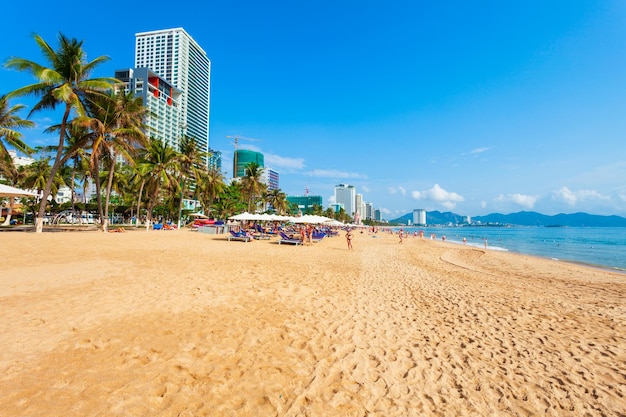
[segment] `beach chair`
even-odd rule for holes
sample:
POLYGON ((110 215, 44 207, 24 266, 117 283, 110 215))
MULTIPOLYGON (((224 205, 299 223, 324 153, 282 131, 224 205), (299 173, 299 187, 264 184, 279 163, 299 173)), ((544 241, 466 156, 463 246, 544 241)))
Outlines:
POLYGON ((252 238, 244 233, 238 232, 240 233, 230 230, 230 234, 228 237, 228 241, 234 240, 248 242, 252 240, 252 238))
POLYGON ((303 242, 299 239, 294 239, 290 237, 283 232, 280 232, 280 236, 281 238, 278 242, 279 245, 283 243, 288 244, 298 245, 302 243, 303 242))
POLYGON ((314 242, 318 242, 322 240, 326 235, 324 232, 314 232, 312 235, 312 241, 314 242))

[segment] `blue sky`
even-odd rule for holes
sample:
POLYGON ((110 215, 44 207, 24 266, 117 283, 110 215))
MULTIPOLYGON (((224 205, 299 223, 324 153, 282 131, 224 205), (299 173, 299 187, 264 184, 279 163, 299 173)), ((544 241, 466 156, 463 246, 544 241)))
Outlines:
MULTIPOLYGON (((59 32, 85 41, 84 46, 91 59, 104 54, 112 59, 92 75, 112 76, 115 69, 133 66, 135 33, 182 26, 207 53, 212 63, 210 146, 223 152, 223 166, 230 177, 234 145, 226 136, 251 137, 259 141, 241 141, 239 146, 264 152, 266 165, 280 172, 281 189, 291 195, 322 195, 325 207, 331 202, 335 184, 350 183, 389 220, 419 208, 475 215, 533 210, 547 214, 585 212, 626 216, 626 1, 534 1, 514 2, 486 1, 236 1, 176 2, 153 1, 144 4, 113 3, 117 8, 72 0, 50 3, 37 0, 26 3, 12 2, 3 6, 2 42, 0 60, 17 56, 45 63, 30 34, 38 33, 54 46, 59 32)), ((53 115, 34 114, 39 129, 24 132, 29 145, 54 143, 54 138, 39 132, 52 122, 53 115)), ((0 94, 33 82, 30 76, 1 68, 0 94)))

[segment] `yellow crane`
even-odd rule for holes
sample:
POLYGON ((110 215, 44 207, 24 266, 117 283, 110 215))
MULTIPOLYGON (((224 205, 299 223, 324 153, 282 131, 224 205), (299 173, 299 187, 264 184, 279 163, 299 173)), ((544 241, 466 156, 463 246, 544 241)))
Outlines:
POLYGON ((234 155, 233 174, 233 178, 237 177, 236 176, 237 166, 237 153, 239 142, 240 140, 253 141, 259 142, 263 140, 261 139, 249 138, 236 135, 237 136, 226 136, 226 138, 231 139, 233 139, 234 149, 235 150, 234 155))

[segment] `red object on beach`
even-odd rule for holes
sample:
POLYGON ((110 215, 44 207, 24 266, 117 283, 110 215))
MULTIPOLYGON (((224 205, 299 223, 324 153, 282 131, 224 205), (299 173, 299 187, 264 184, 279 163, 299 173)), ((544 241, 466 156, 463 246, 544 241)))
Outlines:
POLYGON ((215 220, 211 219, 205 219, 199 218, 193 221, 192 227, 200 227, 206 225, 210 225, 215 223, 215 220))

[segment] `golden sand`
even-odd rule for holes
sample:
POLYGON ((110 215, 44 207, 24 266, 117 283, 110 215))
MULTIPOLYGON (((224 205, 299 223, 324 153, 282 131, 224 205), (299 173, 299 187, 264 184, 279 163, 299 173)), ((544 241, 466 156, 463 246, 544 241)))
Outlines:
POLYGON ((400 245, 394 235, 355 233, 354 250, 350 252, 342 235, 307 247, 279 245, 275 241, 229 242, 223 237, 185 231, 147 232, 142 230, 125 233, 1 233, 0 299, 0 416, 593 416, 622 416, 626 414, 626 275, 571 264, 409 237, 400 245))

